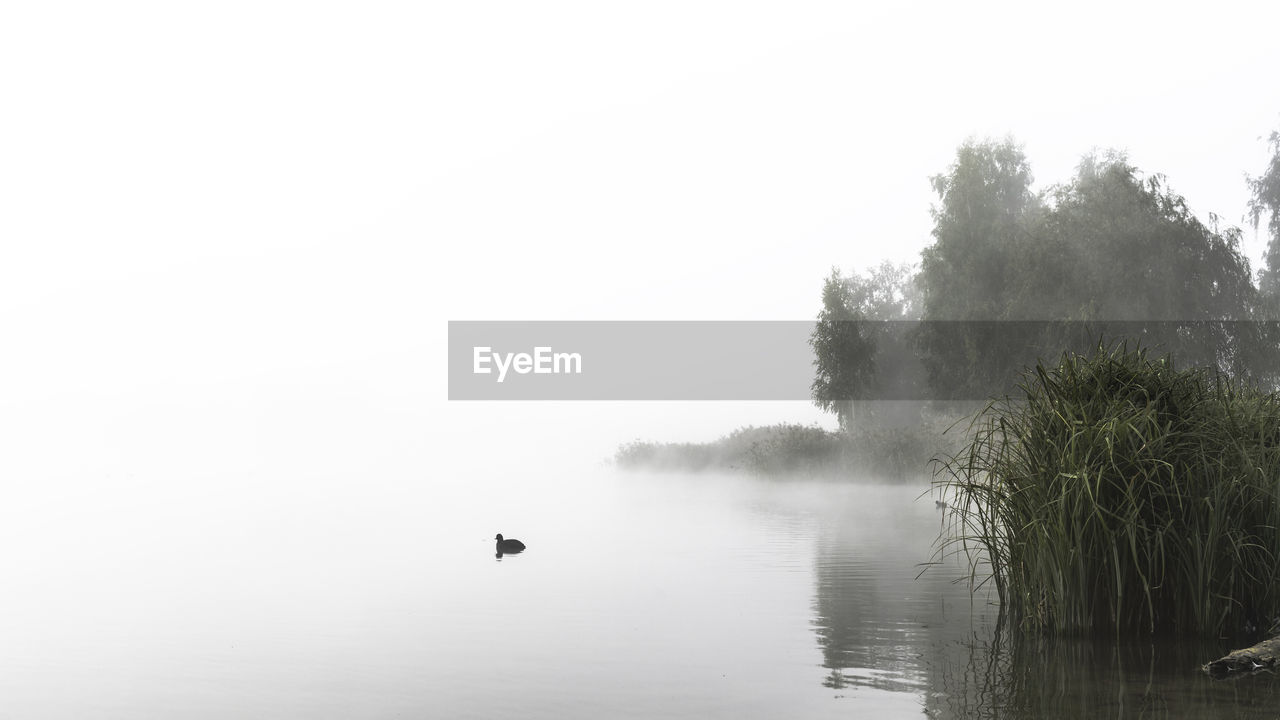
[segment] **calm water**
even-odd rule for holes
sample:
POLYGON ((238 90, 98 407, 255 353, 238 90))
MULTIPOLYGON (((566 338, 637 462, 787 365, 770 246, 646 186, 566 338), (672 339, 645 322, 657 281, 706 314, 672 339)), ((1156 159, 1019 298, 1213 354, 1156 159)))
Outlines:
POLYGON ((738 477, 625 475, 604 467, 558 472, 497 473, 479 466, 450 478, 312 476, 302 485, 258 477, 210 479, 200 491, 129 478, 37 491, 4 511, 0 629, 0 717, 476 718, 1177 717, 1276 717, 1280 688, 1269 676, 1213 683, 1197 666, 1227 649, 1221 644, 1013 644, 995 630, 991 608, 951 581, 961 569, 949 564, 918 576, 943 518, 923 486, 764 481, 738 477), (497 531, 526 541, 527 552, 496 558, 492 538, 497 531))

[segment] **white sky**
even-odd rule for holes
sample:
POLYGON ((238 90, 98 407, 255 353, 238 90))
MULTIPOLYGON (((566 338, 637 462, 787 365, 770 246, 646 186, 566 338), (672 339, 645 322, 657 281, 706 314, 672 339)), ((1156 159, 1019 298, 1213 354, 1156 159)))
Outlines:
MULTIPOLYGON (((805 319, 816 314, 821 281, 833 264, 848 270, 885 259, 914 260, 929 238, 930 175, 942 172, 965 137, 1012 134, 1023 142, 1041 184, 1063 180, 1089 148, 1121 147, 1144 171, 1163 172, 1198 212, 1241 224, 1247 197, 1244 175, 1262 170, 1268 154, 1262 137, 1280 126, 1274 30, 1280 11, 1263 5, 1142 5, 901 3, 873 10, 854 3, 49 3, 10 4, 0 15, 0 326, 9 411, 0 426, 18 444, 50 450, 139 423, 166 407, 295 405, 301 396, 345 395, 468 426, 496 411, 536 419, 537 409, 445 404, 445 321, 471 319, 805 319)), ((1246 229, 1247 250, 1256 270, 1264 240, 1246 229)))

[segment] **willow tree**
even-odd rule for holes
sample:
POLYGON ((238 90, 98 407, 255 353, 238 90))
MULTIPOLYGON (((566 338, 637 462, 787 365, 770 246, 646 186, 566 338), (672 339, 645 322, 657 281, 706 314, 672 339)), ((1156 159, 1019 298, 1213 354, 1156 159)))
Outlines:
POLYGON ((1256 322, 1259 298, 1240 248, 1240 230, 1197 218, 1184 198, 1171 191, 1162 175, 1145 175, 1118 153, 1084 157, 1072 179, 1041 194, 1031 192, 1031 171, 1019 147, 1008 141, 964 144, 948 172, 933 179, 940 203, 934 209, 934 244, 923 252, 924 325, 920 337, 934 391, 941 396, 978 398, 1006 391, 1021 369, 1084 343, 1120 339, 1135 331, 1148 347, 1174 353, 1184 365, 1207 365, 1238 375, 1268 375, 1275 352, 1256 322), (1081 337, 1081 328, 1095 330, 1096 336, 1081 337))
MULTIPOLYGON (((1145 176, 1121 155, 1112 153, 1101 158, 1088 156, 1079 165, 1075 179, 1051 192, 1052 207, 1036 230, 1037 241, 1057 255, 1059 291, 1046 311, 1067 319, 1105 322, 1138 321, 1147 325, 1144 343, 1175 354, 1183 364, 1213 367, 1237 375, 1247 375, 1257 363, 1261 339, 1252 323, 1259 303, 1248 262, 1240 251, 1240 231, 1233 227, 1221 227, 1214 216, 1203 222, 1192 211, 1186 199, 1170 190, 1163 175, 1145 176)), ((1022 301, 1033 302, 1038 289, 1028 287, 1022 301)))

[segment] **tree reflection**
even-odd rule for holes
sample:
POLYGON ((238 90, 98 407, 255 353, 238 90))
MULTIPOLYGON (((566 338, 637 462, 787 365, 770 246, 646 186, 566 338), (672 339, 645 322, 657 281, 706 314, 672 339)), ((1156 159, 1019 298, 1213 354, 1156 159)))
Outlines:
POLYGON ((930 537, 894 538, 894 530, 904 527, 903 519, 894 517, 895 510, 879 511, 857 523, 839 523, 826 527, 818 539, 815 562, 816 586, 814 631, 827 673, 821 685, 834 689, 864 687, 894 692, 920 693, 928 682, 920 649, 943 641, 942 618, 950 601, 937 586, 949 586, 949 582, 933 576, 916 582, 917 563, 927 556, 930 537))

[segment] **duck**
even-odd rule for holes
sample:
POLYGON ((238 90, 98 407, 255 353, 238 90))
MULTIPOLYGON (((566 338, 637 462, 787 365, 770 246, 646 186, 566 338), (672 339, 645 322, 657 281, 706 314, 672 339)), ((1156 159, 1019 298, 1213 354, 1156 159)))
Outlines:
POLYGON ((525 544, 517 539, 504 539, 502 534, 498 533, 495 538, 496 542, 496 548, 498 553, 517 553, 526 549, 525 544))

